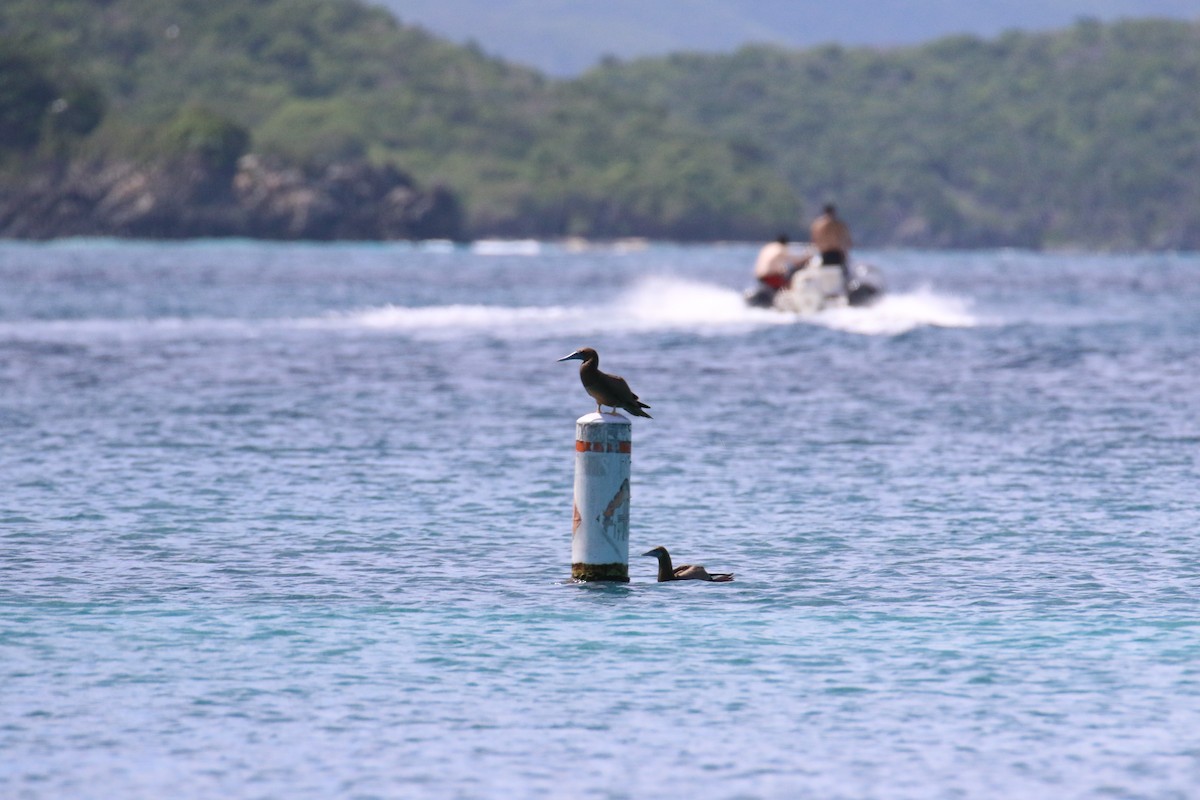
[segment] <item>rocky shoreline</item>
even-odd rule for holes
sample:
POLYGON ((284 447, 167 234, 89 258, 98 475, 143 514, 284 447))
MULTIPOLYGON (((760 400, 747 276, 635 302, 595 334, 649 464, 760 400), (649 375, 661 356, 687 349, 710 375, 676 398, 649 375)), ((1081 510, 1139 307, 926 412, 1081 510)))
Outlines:
POLYGON ((0 185, 0 238, 43 239, 77 236, 104 236, 167 239, 215 237, 241 237, 284 240, 460 239, 463 232, 462 210, 456 196, 444 187, 423 188, 396 167, 373 165, 361 160, 338 162, 319 168, 303 169, 252 154, 240 157, 234 170, 216 170, 200 159, 183 159, 164 164, 148 165, 124 161, 60 164, 44 167, 0 185))

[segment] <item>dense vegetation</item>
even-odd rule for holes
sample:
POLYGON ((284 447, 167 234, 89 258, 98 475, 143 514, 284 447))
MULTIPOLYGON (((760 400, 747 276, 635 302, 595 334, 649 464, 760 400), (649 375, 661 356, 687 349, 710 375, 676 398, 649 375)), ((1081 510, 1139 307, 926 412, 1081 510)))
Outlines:
POLYGON ((360 157, 401 168, 425 182, 449 185, 466 207, 468 231, 475 234, 620 236, 633 234, 690 239, 763 236, 797 211, 793 192, 760 159, 678 121, 629 93, 557 83, 398 23, 386 12, 345 0, 7 0, 0 8, 0 37, 56 55, 105 89, 111 109, 87 149, 107 155, 158 154, 180 140, 180 124, 197 125, 194 109, 202 109, 248 131, 251 151, 307 164, 360 157))
POLYGON ((363 160, 450 188, 464 208, 467 235, 636 235, 683 239, 760 238, 791 227, 825 200, 838 201, 861 243, 954 246, 1200 247, 1200 24, 1159 22, 1083 23, 1055 35, 1008 34, 990 42, 964 36, 892 51, 827 47, 803 52, 757 46, 724 56, 681 55, 605 65, 574 81, 556 81, 437 38, 353 0, 7 0, 0 5, 0 168, 9 174, 59 160, 191 157, 215 174, 228 173, 245 152, 315 171, 340 161, 363 160))
POLYGON ((42 147, 58 150, 91 133, 101 121, 105 111, 103 94, 95 85, 80 78, 65 68, 54 64, 54 60, 32 50, 0 40, 0 157, 18 157, 42 147))
POLYGON ((590 74, 583 85, 639 91, 680 118, 765 152, 810 208, 835 198, 853 223, 860 240, 873 243, 974 246, 1200 247, 1200 24, 1140 20, 1107 25, 1086 21, 1052 35, 1007 34, 991 42, 963 36, 890 52, 832 47, 800 52, 755 46, 726 56, 683 55, 608 66, 590 74))

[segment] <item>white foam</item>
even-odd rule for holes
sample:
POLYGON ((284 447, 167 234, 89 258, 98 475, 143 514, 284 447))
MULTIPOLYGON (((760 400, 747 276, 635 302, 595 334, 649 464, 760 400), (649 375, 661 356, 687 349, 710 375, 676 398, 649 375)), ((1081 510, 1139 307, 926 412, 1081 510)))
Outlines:
POLYGON ((657 276, 644 278, 614 300, 605 311, 628 327, 640 330, 667 329, 719 329, 756 327, 766 325, 795 323, 795 318, 768 310, 751 308, 746 305, 740 292, 721 286, 672 277, 657 276))
POLYGON ((886 295, 871 307, 830 309, 807 317, 747 307, 739 291, 713 284, 674 277, 656 276, 642 279, 610 301, 596 306, 512 307, 473 305, 418 307, 385 306, 327 318, 319 323, 355 325, 370 329, 451 334, 485 331, 499 335, 581 334, 604 331, 645 332, 659 330, 691 330, 701 334, 716 334, 773 325, 813 324, 860 335, 896 335, 921 327, 972 327, 979 324, 967 300, 938 294, 927 286, 910 293, 886 295))
POLYGON ((42 320, 14 320, 0 323, 0 337, 22 340, 71 341, 87 342, 100 339, 117 340, 134 340, 150 338, 167 339, 189 338, 200 332, 208 335, 245 338, 259 334, 264 326, 264 322, 231 318, 196 318, 160 317, 156 318, 127 318, 123 319, 97 318, 42 320))
POLYGON ((719 285, 674 277, 645 277, 609 301, 590 306, 531 306, 451 305, 412 307, 390 305, 295 319, 267 319, 171 318, 114 320, 96 319, 10 322, 0 324, 0 335, 66 338, 177 337, 203 333, 239 337, 259 335, 272 329, 334 329, 405 333, 409 335, 448 338, 484 334, 512 338, 590 334, 608 332, 692 331, 699 335, 720 335, 776 325, 818 325, 860 335, 897 335, 922 326, 969 327, 979 324, 967 300, 941 295, 926 287, 912 293, 889 295, 868 308, 839 308, 805 316, 747 307, 739 291, 719 285))
POLYGON ((894 336, 922 327, 968 328, 979 325, 980 321, 971 311, 971 300, 938 294, 926 286, 913 292, 898 294, 886 294, 875 304, 865 307, 849 307, 829 309, 811 317, 813 323, 851 333, 878 336, 894 336))
POLYGON ((610 331, 640 332, 679 329, 709 332, 776 324, 794 324, 794 317, 764 310, 747 308, 739 292, 715 285, 666 277, 645 278, 610 301, 592 306, 509 307, 478 305, 462 305, 415 307, 391 306, 364 309, 299 323, 314 326, 354 326, 376 330, 392 330, 439 336, 462 334, 474 335, 483 330, 497 336, 583 334, 610 331))
POLYGON ((366 309, 346 315, 337 315, 324 320, 342 321, 372 329, 413 330, 446 328, 471 330, 554 325, 573 322, 579 315, 581 310, 564 307, 508 307, 477 305, 462 305, 411 307, 389 305, 384 307, 366 309))
POLYGON ((474 254, 489 256, 531 256, 538 255, 542 250, 542 242, 532 239, 512 240, 492 239, 474 241, 471 246, 471 250, 474 254))

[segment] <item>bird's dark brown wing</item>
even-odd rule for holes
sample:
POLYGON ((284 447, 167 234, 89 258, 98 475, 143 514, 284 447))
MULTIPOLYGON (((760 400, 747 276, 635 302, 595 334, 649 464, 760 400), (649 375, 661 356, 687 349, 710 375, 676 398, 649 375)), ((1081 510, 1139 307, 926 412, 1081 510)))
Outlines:
POLYGON ((709 573, 703 565, 692 565, 688 564, 679 566, 674 569, 674 578, 677 580, 698 580, 718 582, 727 582, 733 579, 732 573, 709 573))
POLYGON ((621 376, 609 375, 613 399, 617 401, 616 405, 636 416, 649 418, 651 417, 640 409, 651 407, 640 401, 637 396, 630 388, 627 383, 621 376))

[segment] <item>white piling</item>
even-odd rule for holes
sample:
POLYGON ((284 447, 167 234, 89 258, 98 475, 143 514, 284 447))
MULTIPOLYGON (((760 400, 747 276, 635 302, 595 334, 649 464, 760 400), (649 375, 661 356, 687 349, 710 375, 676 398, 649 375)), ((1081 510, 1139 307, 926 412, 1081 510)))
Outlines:
POLYGON ((631 446, 631 425, 629 419, 620 414, 589 413, 576 421, 576 447, 572 541, 572 578, 576 580, 628 582, 628 558, 631 446))

